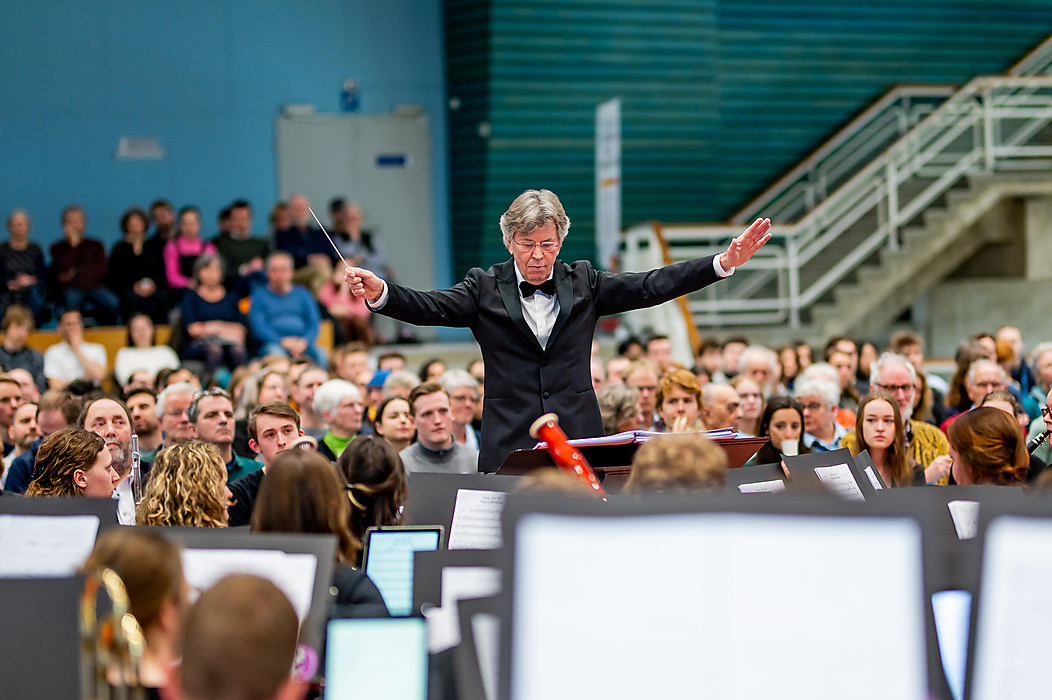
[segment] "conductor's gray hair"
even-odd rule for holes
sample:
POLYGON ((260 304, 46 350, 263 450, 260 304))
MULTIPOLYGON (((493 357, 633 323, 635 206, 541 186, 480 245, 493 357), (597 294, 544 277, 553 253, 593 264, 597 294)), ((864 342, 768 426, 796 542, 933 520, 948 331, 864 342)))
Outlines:
POLYGON ((568 233, 570 221, 558 197, 550 190, 526 190, 514 200, 508 209, 500 218, 500 227, 505 241, 509 246, 514 234, 530 235, 537 229, 549 224, 555 224, 560 244, 568 233))

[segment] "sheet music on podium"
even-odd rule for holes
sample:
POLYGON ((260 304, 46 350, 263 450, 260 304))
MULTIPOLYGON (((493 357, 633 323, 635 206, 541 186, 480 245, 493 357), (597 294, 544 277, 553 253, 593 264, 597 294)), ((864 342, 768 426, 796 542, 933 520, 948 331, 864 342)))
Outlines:
POLYGON ((762 698, 805 698, 809 700, 924 700, 928 696, 924 599, 920 525, 910 518, 847 517, 724 513, 655 514, 606 517, 532 512, 520 516, 515 529, 509 686, 511 700, 568 700, 589 697, 619 700, 671 697, 707 697, 735 700, 762 698), (881 649, 879 665, 874 666, 873 649, 881 649), (586 661, 567 650, 586 650, 586 661), (616 580, 617 586, 595 585, 616 580))
POLYGON ((92 551, 100 525, 99 517, 90 515, 46 516, 4 514, 0 516, 0 578, 66 577, 74 575, 92 551))
POLYGON ((1052 684, 1052 600, 1046 592, 1052 576, 1052 519, 1002 515, 993 520, 986 530, 979 599, 972 683, 969 695, 974 700, 1019 700, 1025 698, 1047 698, 1052 684))

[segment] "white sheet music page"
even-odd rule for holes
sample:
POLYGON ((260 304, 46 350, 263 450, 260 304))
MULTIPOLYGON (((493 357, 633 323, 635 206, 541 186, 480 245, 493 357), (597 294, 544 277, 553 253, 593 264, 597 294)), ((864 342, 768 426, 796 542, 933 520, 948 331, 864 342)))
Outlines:
POLYGON ((739 492, 743 494, 756 493, 772 493, 781 492, 786 490, 785 483, 781 480, 776 479, 774 480, 738 485, 739 492))
POLYGON ((84 562, 93 549, 100 524, 99 517, 91 515, 47 516, 7 514, 0 516, 0 578, 72 577, 84 562))
POLYGON ((977 536, 980 504, 976 501, 964 500, 949 501, 947 505, 956 530, 957 535, 960 540, 971 539, 977 536))
POLYGON ((924 700, 927 696, 924 596, 919 525, 910 519, 724 514, 677 514, 600 518, 536 513, 522 517, 516 527, 510 686, 512 700, 551 700, 707 697, 735 700, 766 698, 820 700, 924 700), (874 672, 871 650, 880 648, 882 672, 874 672))
POLYGON ((846 500, 853 501, 865 501, 864 496, 858 485, 850 468, 847 464, 842 464, 824 467, 817 467, 813 470, 822 483, 836 495, 846 500))
POLYGON ((448 543, 448 549, 497 549, 503 546, 501 518, 507 494, 503 492, 495 491, 467 489, 458 489, 448 543))
POLYGON ((182 562, 187 583, 199 592, 206 590, 228 574, 237 573, 253 574, 270 580, 288 597, 302 622, 310 610, 317 567, 317 556, 307 553, 290 553, 274 550, 264 550, 198 549, 188 548, 183 551, 182 562))
POLYGON ((1048 697, 1052 681, 1052 601, 1046 593, 1052 574, 1052 519, 1003 516, 994 520, 986 530, 976 633, 977 638, 973 663, 973 686, 969 695, 975 700, 1019 700, 1048 697))

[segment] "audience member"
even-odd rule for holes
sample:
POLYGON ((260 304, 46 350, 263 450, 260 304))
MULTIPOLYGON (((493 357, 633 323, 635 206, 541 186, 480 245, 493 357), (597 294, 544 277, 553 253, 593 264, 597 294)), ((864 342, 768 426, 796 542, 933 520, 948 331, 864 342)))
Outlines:
POLYGON ((970 365, 964 377, 965 392, 970 403, 969 408, 948 417, 939 427, 943 432, 947 432, 950 425, 965 412, 971 408, 977 406, 985 395, 993 391, 1005 389, 1007 376, 1003 368, 993 360, 979 359, 970 365))
POLYGON ((479 400, 477 380, 465 370, 448 369, 439 377, 438 382, 449 394, 452 413, 452 430, 455 441, 478 451, 479 445, 478 438, 472 426, 476 406, 479 400))
POLYGON ((156 406, 157 402, 157 394, 149 386, 135 386, 126 390, 124 394, 124 402, 131 420, 133 431, 137 435, 140 459, 146 462, 152 462, 156 453, 164 441, 156 406))
POLYGON ((103 438, 91 432, 75 427, 67 427, 47 436, 41 443, 36 456, 33 479, 24 493, 28 497, 51 496, 109 498, 120 478, 111 465, 111 455, 103 438))
POLYGON ((712 376, 713 381, 719 383, 725 383, 739 372, 741 354, 749 344, 747 339, 743 337, 732 337, 724 341, 721 347, 721 367, 719 372, 712 376))
POLYGON ((83 567, 85 573, 104 568, 114 571, 123 584, 128 597, 129 611, 141 627, 144 642, 139 668, 139 681, 144 688, 153 689, 166 687, 171 670, 179 661, 177 646, 184 618, 189 605, 187 584, 184 578, 179 548, 157 531, 138 528, 115 528, 101 533, 83 567))
POLYGON ((272 354, 283 355, 294 358, 308 356, 321 366, 327 362, 324 353, 317 344, 320 316, 317 304, 308 291, 302 287, 293 284, 292 258, 286 252, 275 252, 267 259, 266 272, 268 282, 266 286, 257 287, 252 293, 249 320, 253 335, 261 345, 260 356, 272 354))
POLYGON ((114 363, 114 377, 119 385, 123 387, 127 385, 134 371, 143 370, 155 375, 163 368, 178 369, 180 360, 174 349, 167 345, 156 345, 157 332, 151 317, 140 312, 130 316, 127 326, 127 346, 120 348, 117 352, 114 363))
POLYGON ((247 361, 245 317, 240 309, 236 295, 223 286, 223 263, 221 258, 206 253, 196 259, 192 272, 193 284, 184 294, 182 302, 182 320, 189 340, 183 353, 183 358, 204 361, 206 376, 212 376, 221 365, 231 370, 242 365, 247 361))
POLYGON ((782 378, 779 384, 779 393, 782 395, 789 395, 792 393, 795 380, 801 370, 797 355, 796 348, 792 345, 784 345, 775 350, 779 364, 779 370, 782 378))
POLYGON ((409 395, 413 389, 421 383, 418 376, 407 370, 400 370, 392 372, 384 381, 383 388, 384 398, 397 397, 408 399, 409 395))
POLYGON ((157 397, 156 410, 163 435, 163 444, 167 445, 179 440, 191 439, 193 435, 187 412, 199 387, 185 382, 180 382, 168 385, 157 397))
MULTIPOLYGON (((1029 426, 1029 418, 1022 406, 1008 390, 997 390, 986 394, 980 402, 980 407, 992 407, 1003 411, 1018 422, 1024 434, 1029 426)), ((1045 469, 1047 465, 1037 457, 1028 453, 1029 462, 1026 478, 1027 483, 1033 483, 1045 469)))
MULTIPOLYGON (((831 364, 824 362, 815 362, 810 365, 798 375, 796 383, 813 379, 818 379, 831 382, 838 388, 838 397, 841 391, 840 373, 831 364)), ((833 410, 834 420, 846 430, 852 429, 855 422, 855 411, 840 407, 838 398, 838 405, 833 410)))
POLYGON ((452 414, 449 396, 439 383, 425 382, 414 389, 408 398, 417 434, 417 442, 402 450, 399 454, 407 472, 477 473, 478 469, 478 451, 455 441, 452 434, 452 414))
POLYGON ((335 379, 324 382, 316 391, 314 398, 314 407, 328 428, 319 442, 318 452, 331 462, 335 462, 347 446, 357 435, 362 426, 363 409, 360 391, 355 385, 340 379, 335 379))
POLYGON ((168 201, 164 199, 156 199, 151 203, 149 211, 150 221, 153 226, 151 237, 161 244, 174 236, 175 214, 172 204, 168 201))
POLYGON ((41 437, 33 442, 29 450, 13 460, 9 469, 5 470, 5 489, 10 492, 21 494, 27 489, 33 477, 36 457, 43 438, 67 426, 75 425, 79 416, 81 405, 78 398, 65 391, 49 390, 41 396, 37 409, 36 421, 41 437))
POLYGON ((625 493, 650 495, 661 494, 689 494, 717 492, 723 489, 726 483, 727 457, 723 450, 711 440, 700 434, 681 434, 654 438, 642 444, 633 457, 631 474, 624 488, 625 493))
POLYGON ((336 567, 333 577, 333 586, 336 590, 334 617, 388 617, 389 613, 379 591, 363 570, 353 567, 361 559, 362 541, 350 529, 351 507, 343 481, 321 455, 300 450, 290 450, 276 457, 266 480, 261 486, 251 521, 252 532, 274 532, 336 535, 337 540, 336 567))
POLYGON ((743 413, 740 399, 736 390, 728 384, 709 383, 702 388, 701 402, 702 400, 701 418, 706 430, 732 429, 742 418, 743 413))
POLYGON ((684 369, 674 369, 664 374, 658 384, 655 400, 658 414, 665 432, 684 432, 696 430, 702 406, 701 394, 703 389, 694 374, 684 369))
POLYGON ((62 341, 49 346, 44 355, 44 374, 51 388, 61 389, 74 381, 80 380, 98 385, 105 379, 107 365, 107 356, 105 348, 101 344, 85 342, 83 321, 80 312, 74 309, 65 311, 60 318, 57 331, 62 341))
POLYGON ((262 467, 262 463, 237 455, 233 450, 235 423, 233 416, 233 408, 229 395, 222 389, 214 388, 203 392, 196 392, 187 411, 187 415, 193 436, 201 442, 215 446, 225 466, 226 480, 228 484, 262 467))
POLYGON ((840 408, 852 411, 856 411, 861 394, 856 386, 857 356, 835 347, 828 352, 827 362, 836 369, 840 394, 838 404, 840 408))
POLYGON ((197 260, 203 255, 218 256, 218 251, 213 243, 203 240, 200 235, 201 227, 200 212, 196 207, 188 206, 180 210, 178 218, 178 229, 176 235, 165 243, 163 251, 163 262, 168 286, 172 289, 174 302, 179 303, 184 292, 194 284, 195 277, 194 272, 197 260))
POLYGON ((804 417, 802 408, 795 398, 784 396, 775 396, 767 403, 759 423, 757 433, 758 437, 769 437, 770 441, 762 446, 749 463, 754 464, 777 464, 782 462, 785 456, 793 456, 809 452, 809 448, 802 441, 804 417))
POLYGON ((905 445, 903 421, 897 400, 885 391, 878 390, 867 393, 860 402, 857 411, 855 446, 851 449, 853 456, 866 449, 885 484, 889 487, 922 486, 925 482, 925 471, 910 458, 905 445))
POLYGON ((371 372, 369 353, 369 348, 362 342, 351 342, 334 349, 330 372, 334 377, 353 382, 362 372, 371 372))
POLYGON ((764 346, 754 345, 746 348, 742 352, 739 359, 740 375, 745 375, 751 378, 758 386, 763 397, 772 396, 777 394, 781 376, 777 354, 764 346))
POLYGON ((647 359, 656 365, 661 373, 665 372, 669 365, 673 360, 671 339, 667 335, 655 334, 648 339, 646 347, 646 355, 647 359))
POLYGON ((804 445, 811 451, 830 451, 838 449, 841 441, 847 433, 847 429, 836 421, 836 410, 841 391, 840 386, 832 381, 820 379, 801 378, 796 384, 795 390, 797 399, 800 403, 803 410, 804 424, 804 445))
POLYGON ((593 390, 597 392, 604 387, 607 381, 605 366, 599 358, 595 357, 590 359, 590 372, 593 390))
POLYGON ((952 473, 955 482, 962 485, 977 484, 1023 485, 1029 465, 1024 436, 1017 422, 1003 411, 990 407, 980 407, 963 414, 949 426, 948 435, 950 454, 953 462, 952 473))
POLYGON ((751 437, 758 435, 759 423, 764 411, 765 395, 762 390, 762 385, 757 382, 745 363, 746 370, 732 379, 730 385, 737 391, 743 416, 734 425, 740 436, 751 437))
MULTIPOLYGON (((135 509, 134 496, 130 478, 132 462, 131 442, 132 432, 131 422, 126 407, 116 399, 108 398, 100 398, 86 402, 78 419, 78 426, 102 437, 111 456, 111 468, 119 477, 114 489, 118 498, 117 514, 121 524, 132 525, 135 521, 135 509)), ((150 464, 143 464, 142 473, 147 474, 150 464)))
POLYGON ((65 310, 84 310, 89 303, 93 310, 91 317, 102 325, 115 325, 120 301, 104 284, 107 272, 107 257, 101 242, 85 237, 86 219, 83 209, 75 204, 63 208, 62 217, 63 239, 53 244, 50 249, 55 286, 65 310))
POLYGON ((871 364, 878 359, 880 353, 872 342, 868 341, 863 341, 859 348, 858 355, 859 355, 858 366, 856 372, 856 386, 860 386, 864 387, 870 385, 870 378, 871 364))
POLYGON ((326 433, 327 426, 325 420, 317 414, 314 405, 316 390, 329 380, 329 374, 322 368, 309 363, 294 379, 290 372, 289 381, 290 395, 301 418, 301 426, 305 433, 320 441, 326 433))
POLYGON ((412 442, 415 435, 415 430, 408 399, 397 396, 392 396, 383 400, 380 404, 377 411, 377 418, 373 426, 373 434, 387 442, 395 449, 396 453, 408 447, 412 442))
POLYGON ((956 368, 945 396, 944 416, 936 412, 936 418, 941 425, 947 418, 971 408, 972 402, 969 398, 965 382, 966 376, 972 364, 978 360, 983 359, 992 361, 996 360, 996 354, 991 354, 986 346, 974 340, 966 340, 959 345, 955 353, 956 368))
MULTIPOLYGON (((377 369, 392 372, 406 369, 407 363, 405 355, 398 352, 387 352, 380 354, 377 358, 377 369)), ((476 362, 481 363, 481 358, 472 362, 468 367, 469 373, 473 364, 476 362)))
POLYGON ((19 384, 22 390, 22 397, 24 402, 31 402, 35 403, 39 401, 40 394, 40 390, 33 377, 27 370, 20 368, 14 368, 6 373, 19 384))
POLYGON ((20 305, 28 308, 38 324, 44 321, 43 312, 46 296, 46 271, 43 252, 38 245, 29 241, 30 219, 26 211, 15 209, 7 219, 9 239, 0 245, 0 279, 4 284, 0 298, 0 308, 8 308, 13 305, 20 305))
POLYGON ((247 574, 234 574, 226 577, 202 594, 190 609, 183 629, 180 664, 172 667, 169 682, 169 692, 174 700, 303 700, 308 689, 307 683, 296 680, 292 675, 299 630, 299 622, 295 610, 283 592, 269 580, 247 574))
POLYGON ((353 295, 344 280, 346 272, 344 268, 338 266, 333 269, 325 283, 320 286, 316 294, 317 301, 333 319, 343 337, 349 341, 360 341, 372 347, 376 339, 371 320, 371 313, 365 301, 353 295))
POLYGON ((136 314, 146 314, 156 323, 163 324, 167 322, 168 313, 171 307, 162 254, 163 242, 156 238, 146 239, 148 223, 146 212, 134 206, 122 215, 120 225, 124 239, 115 243, 111 251, 106 274, 106 284, 120 302, 121 315, 127 320, 136 314))
POLYGON ((631 365, 631 361, 624 357, 618 356, 607 361, 605 368, 607 379, 607 384, 620 383, 624 383, 627 372, 631 365))
POLYGON ((6 484, 13 461, 18 457, 29 452, 33 444, 39 437, 39 429, 36 421, 37 403, 24 402, 15 411, 13 421, 8 431, 9 439, 14 448, 2 459, 2 471, 0 471, 0 489, 6 488, 6 484))
POLYGON ((696 357, 696 366, 703 367, 711 378, 722 371, 722 363, 721 344, 712 339, 709 339, 702 342, 696 357))
POLYGON ((158 452, 143 497, 136 510, 136 525, 200 527, 225 527, 229 518, 227 509, 230 504, 230 490, 226 485, 226 472, 218 451, 214 445, 184 441, 180 441, 165 446, 158 452))
POLYGON ((1005 326, 997 330, 995 338, 998 345, 1003 344, 1011 351, 1005 367, 1010 379, 1016 383, 1023 397, 1027 396, 1036 383, 1034 372, 1026 360, 1022 335, 1018 328, 1011 326, 1005 326))
POLYGON ((299 415, 284 402, 273 401, 256 406, 249 418, 247 425, 250 449, 259 455, 263 463, 263 467, 238 479, 230 484, 230 490, 233 495, 234 503, 229 509, 231 526, 240 526, 249 524, 257 495, 261 484, 265 477, 268 467, 279 454, 289 449, 297 438, 304 435, 300 427, 299 415))
POLYGON ((363 396, 364 412, 361 434, 371 434, 376 417, 377 408, 386 396, 384 388, 391 371, 378 368, 365 387, 363 396))
MULTIPOLYGON (((847 383, 842 382, 842 392, 846 392, 856 404, 859 398, 868 391, 868 382, 858 381, 857 376, 859 361, 859 345, 851 336, 841 335, 829 338, 824 353, 824 359, 841 371, 842 362, 833 363, 833 355, 838 352, 847 355, 848 373, 847 383)), ((851 410, 855 411, 855 406, 851 406, 851 410)))
POLYGON ((335 237, 337 248, 350 265, 366 268, 379 274, 390 274, 386 253, 375 235, 362 227, 364 217, 361 207, 352 204, 348 205, 342 200, 335 200, 329 205, 334 223, 338 222, 339 226, 335 237))
POLYGON ((610 383, 597 393, 597 399, 604 428, 604 434, 610 435, 629 431, 640 430, 641 426, 639 407, 639 391, 622 383, 610 383))
POLYGON ((3 315, 2 328, 4 335, 3 342, 0 346, 0 368, 8 372, 18 369, 26 370, 32 377, 40 391, 47 390, 48 384, 44 371, 44 358, 39 351, 26 345, 26 341, 33 330, 33 315, 28 307, 16 305, 7 307, 3 315))
POLYGON ((648 361, 642 360, 631 365, 626 374, 625 384, 638 392, 639 400, 639 411, 642 430, 653 430, 657 428, 658 418, 656 414, 656 394, 658 382, 658 374, 654 365, 648 361))
POLYGON ((289 227, 276 233, 275 238, 275 248, 289 254, 295 269, 294 282, 315 293, 327 282, 332 273, 334 257, 331 245, 323 232, 317 228, 309 209, 309 201, 305 195, 293 194, 289 199, 289 213, 291 222, 289 227))
POLYGON ((277 201, 271 208, 268 214, 269 232, 269 237, 272 241, 279 232, 288 228, 291 224, 291 217, 289 211, 288 203, 284 201, 277 201))
POLYGON ((241 297, 248 295, 254 287, 265 284, 264 261, 270 254, 270 245, 266 239, 251 236, 252 210, 248 201, 238 200, 230 205, 229 224, 230 229, 228 233, 221 232, 213 242, 223 262, 223 266, 226 271, 225 287, 241 297))
POLYGON ((394 447, 385 441, 372 437, 365 437, 352 443, 336 463, 346 485, 348 499, 352 506, 349 519, 350 530, 355 537, 363 541, 367 528, 374 526, 392 526, 404 524, 403 507, 408 499, 408 485, 403 463, 394 447))
POLYGON ((0 375, 0 436, 2 436, 3 450, 3 455, 6 456, 15 448, 9 437, 9 430, 13 423, 16 410, 23 403, 21 386, 16 380, 6 375, 0 375))
POLYGON ((428 383, 437 382, 439 378, 446 370, 446 366, 442 360, 438 358, 432 358, 422 363, 418 375, 421 383, 428 383))

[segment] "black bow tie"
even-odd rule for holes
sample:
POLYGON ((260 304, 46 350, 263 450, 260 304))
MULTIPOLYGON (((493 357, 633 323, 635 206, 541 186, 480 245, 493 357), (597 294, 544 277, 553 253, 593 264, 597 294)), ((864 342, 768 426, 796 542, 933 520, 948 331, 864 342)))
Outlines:
POLYGON ((523 298, 528 298, 532 297, 534 293, 538 291, 549 296, 554 296, 555 292, 555 283, 553 279, 549 279, 539 285, 535 285, 525 281, 520 282, 519 286, 520 292, 523 298))

